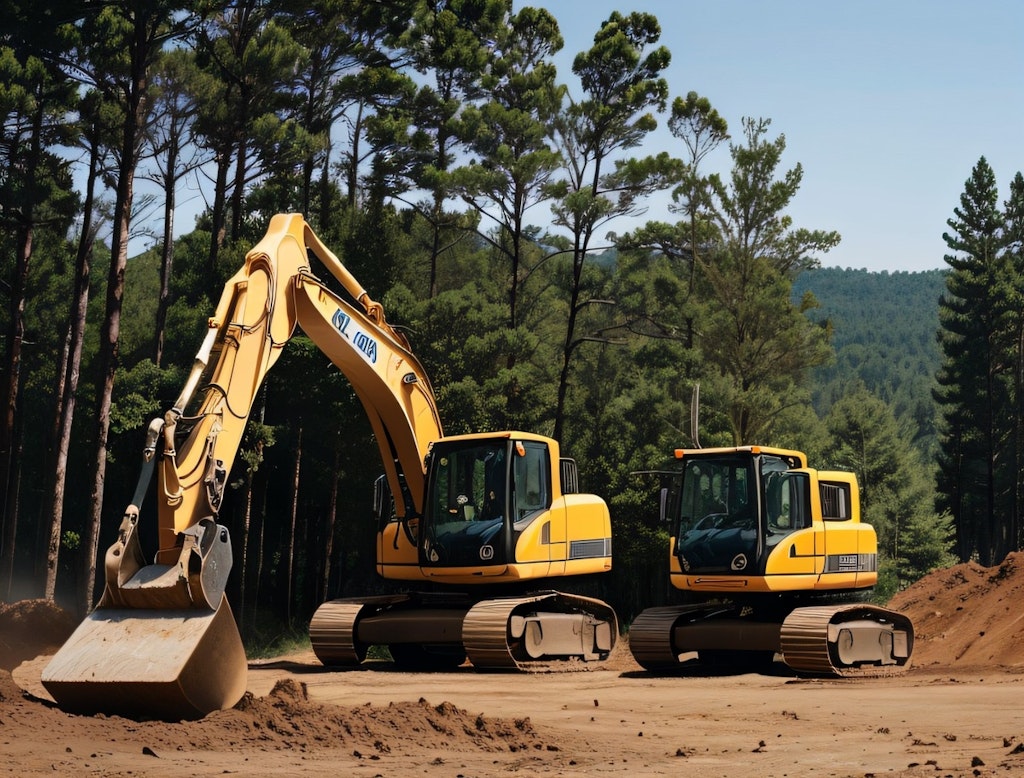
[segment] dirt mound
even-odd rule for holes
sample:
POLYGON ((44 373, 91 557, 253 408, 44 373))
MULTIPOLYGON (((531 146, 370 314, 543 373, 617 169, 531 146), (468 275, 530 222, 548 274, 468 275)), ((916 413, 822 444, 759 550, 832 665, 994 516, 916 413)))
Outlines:
POLYGON ((290 678, 278 681, 268 696, 258 698, 249 693, 231 710, 214 713, 199 721, 180 725, 191 747, 211 748, 227 739, 244 746, 263 744, 276 748, 306 749, 314 746, 348 744, 368 753, 389 752, 394 748, 449 748, 453 750, 474 749, 490 751, 516 751, 542 748, 543 744, 529 719, 495 719, 471 714, 447 702, 435 706, 427 701, 392 703, 384 709, 367 704, 352 709, 317 703, 309 700, 305 684, 290 678))
POLYGON ((536 752, 554 749, 535 731, 529 719, 501 719, 472 714, 449 703, 434 705, 425 700, 393 703, 384 708, 367 705, 349 708, 310 701, 305 684, 290 678, 279 681, 268 695, 258 698, 248 692, 234 708, 211 714, 198 721, 184 723, 140 722, 115 716, 78 716, 65 713, 52 704, 27 694, 14 680, 10 672, 24 661, 52 652, 64 642, 76 626, 71 616, 49 601, 33 600, 0 606, 0 737, 5 743, 32 732, 59 731, 68 741, 89 742, 112 739, 131 742, 148 751, 223 750, 307 751, 319 748, 345 748, 357 758, 421 749, 447 749, 454 751, 536 752))
POLYGON ((1011 554, 997 567, 986 568, 972 562, 933 572, 898 594, 888 603, 890 607, 911 617, 915 626, 915 645, 913 663, 915 667, 936 667, 979 668, 996 667, 1024 669, 1024 583, 1024 551, 1011 554))
POLYGON ((16 602, 12 604, 0 603, 0 670, 12 670, 22 662, 45 653, 51 653, 61 646, 78 625, 70 614, 48 600, 36 599, 16 602))
POLYGON ((115 741, 137 753, 155 754, 188 751, 264 751, 304 753, 324 748, 341 748, 357 759, 374 759, 385 754, 439 749, 454 752, 533 752, 557 750, 535 730, 529 718, 517 719, 492 718, 470 713, 447 702, 435 705, 426 701, 393 703, 384 708, 367 705, 349 708, 312 702, 308 697, 305 685, 293 679, 280 680, 266 697, 255 697, 248 692, 233 709, 213 713, 198 721, 174 723, 129 720, 114 716, 79 716, 66 713, 23 692, 7 670, 0 670, 0 739, 8 743, 37 736, 39 732, 59 732, 63 743, 115 741))

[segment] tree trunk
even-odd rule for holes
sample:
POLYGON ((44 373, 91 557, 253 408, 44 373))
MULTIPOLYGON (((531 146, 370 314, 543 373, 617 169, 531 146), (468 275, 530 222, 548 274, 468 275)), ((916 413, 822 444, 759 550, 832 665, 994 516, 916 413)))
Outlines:
POLYGON ((231 221, 230 240, 234 242, 240 239, 242 220, 242 211, 244 203, 246 170, 248 164, 247 145, 247 138, 240 133, 241 137, 237 140, 234 181, 231 199, 231 221))
POLYGON ((168 150, 167 165, 167 174, 163 181, 165 203, 163 225, 163 244, 161 257, 160 288, 156 315, 155 350, 154 361, 156 366, 160 367, 162 362, 167 313, 169 305, 169 286, 173 263, 173 238, 174 212, 176 200, 176 168, 179 149, 175 138, 171 138, 168 150))
POLYGON ((346 171, 346 181, 348 190, 346 194, 349 210, 353 212, 358 202, 358 178, 359 156, 359 146, 364 106, 361 100, 358 105, 351 141, 350 159, 346 171))
POLYGON ((111 259, 107 282, 105 315, 100 337, 99 352, 100 371, 96 420, 96 451, 94 477, 90 501, 91 512, 85 547, 86 580, 82 590, 82 604, 87 611, 92 608, 103 501, 111 405, 116 372, 118 366, 120 326, 134 190, 133 185, 139 154, 139 145, 145 121, 148 66, 153 44, 149 39, 148 25, 154 21, 145 14, 134 20, 129 44, 132 65, 131 80, 126 89, 126 112, 121 141, 114 213, 115 228, 112 236, 111 259))
POLYGON ((579 301, 581 289, 582 273, 586 255, 586 244, 581 245, 577 239, 573 254, 573 273, 565 335, 562 353, 563 362, 559 374, 553 436, 555 440, 561 440, 564 426, 565 407, 568 391, 572 354, 577 344, 575 332, 577 319, 581 308, 579 301))
MULTIPOLYGON (((438 267, 442 244, 442 233, 444 218, 444 203, 447 195, 447 191, 439 187, 433 191, 433 207, 431 224, 432 232, 432 241, 430 259, 428 296, 431 300, 438 295, 438 267)), ((437 154, 434 159, 438 170, 448 171, 448 144, 449 136, 442 127, 438 127, 437 154)))
POLYGON ((261 500, 260 509, 256 514, 259 518, 259 527, 256 540, 256 568, 253 578, 253 623, 257 623, 257 618, 264 563, 265 541, 266 509, 266 484, 265 479, 261 485, 261 500))
POLYGON ((18 519, 20 484, 19 480, 21 444, 16 422, 20 386, 22 351, 25 329, 24 319, 28 278, 33 249, 34 231, 34 206, 39 192, 36 185, 36 174, 39 169, 43 139, 44 103, 40 100, 32 117, 32 130, 27 148, 17 150, 24 155, 25 192, 20 211, 14 214, 17 220, 15 268, 9 293, 9 320, 7 336, 7 358, 4 375, 4 404, 3 419, 0 425, 0 511, 2 515, 3 532, 0 538, 0 594, 10 597, 13 574, 18 519))
POLYGON ((291 624, 292 620, 294 569, 294 561, 296 545, 296 532, 302 449, 302 441, 303 429, 300 422, 298 430, 292 485, 292 500, 290 520, 290 530, 287 542, 287 577, 286 590, 287 594, 286 613, 287 624, 291 624))
MULTIPOLYGON (((226 193, 228 170, 230 162, 230 154, 218 152, 216 156, 216 171, 211 214, 211 232, 209 254, 207 262, 207 272, 210 279, 216 279, 216 270, 219 251, 225 240, 225 224, 226 216, 225 211, 227 198, 226 193)), ((213 300, 217 300, 216 283, 210 283, 210 295, 213 300)))
POLYGON ((331 220, 333 207, 332 198, 333 189, 331 185, 330 168, 330 144, 324 154, 323 166, 321 170, 318 185, 320 193, 319 204, 319 218, 317 224, 317 229, 324 230, 331 220))
POLYGON ((336 444, 333 468, 332 467, 331 486, 324 542, 324 564, 320 602, 328 600, 335 527, 337 514, 337 505, 340 457, 340 445, 336 444))
POLYGON ((93 485, 90 500, 91 512, 85 547, 86 578, 81 605, 87 610, 92 608, 103 503, 111 404, 116 372, 118 364, 120 324, 124 287, 124 276, 127 260, 133 175, 122 170, 119 203, 116 209, 116 227, 112 243, 111 262, 107 281, 106 314, 100 337, 100 374, 96 421, 96 452, 93 485))
POLYGON ((18 518, 18 491, 16 462, 21 458, 15 456, 18 447, 16 427, 22 347, 24 336, 24 319, 27 280, 32 252, 33 228, 29 215, 17 228, 18 246, 13 282, 10 291, 7 364, 4 374, 4 407, 3 422, 0 426, 0 489, 2 493, 0 504, 4 519, 3 523, 2 552, 0 556, 0 593, 6 599, 10 597, 13 575, 18 518))
POLYGON ((1018 320, 1018 329, 1016 337, 1015 382, 1016 402, 1014 424, 1015 456, 1014 479, 1014 495, 1011 520, 1011 550, 1024 550, 1024 526, 1022 526, 1022 512, 1024 512, 1024 325, 1024 320, 1018 320))
POLYGON ((47 551, 44 597, 51 601, 55 597, 68 459, 79 378, 89 296, 89 278, 95 233, 92 221, 95 186, 98 175, 99 144, 93 144, 90 153, 90 163, 83 214, 83 223, 77 251, 75 284, 69 320, 69 329, 61 371, 63 378, 58 395, 56 442, 56 453, 44 515, 44 522, 50 527, 47 551))
POLYGON ((245 608, 247 581, 248 548, 252 513, 253 492, 254 488, 253 481, 253 474, 250 470, 247 480, 245 494, 245 501, 242 532, 239 544, 241 551, 241 566, 236 579, 238 587, 238 607, 240 632, 245 635, 245 608))

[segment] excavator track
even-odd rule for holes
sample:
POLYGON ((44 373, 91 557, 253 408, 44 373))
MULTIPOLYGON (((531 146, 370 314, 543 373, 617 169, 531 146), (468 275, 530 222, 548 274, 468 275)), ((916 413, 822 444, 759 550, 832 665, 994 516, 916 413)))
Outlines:
POLYGON ((544 592, 521 597, 500 598, 483 601, 472 606, 463 624, 463 640, 467 654, 474 666, 479 669, 521 669, 524 663, 558 657, 578 657, 586 661, 605 659, 612 649, 617 635, 617 620, 613 610, 600 600, 556 592, 544 592))
POLYGON ((324 603, 318 608, 310 622, 309 633, 312 647, 316 656, 324 665, 331 666, 357 665, 365 659, 367 646, 357 642, 355 638, 355 624, 366 603, 337 600, 324 603))
POLYGON ((326 666, 352 666, 360 664, 366 657, 370 642, 357 638, 357 624, 360 620, 410 603, 409 595, 384 595, 378 597, 339 599, 323 603, 315 612, 310 622, 309 631, 312 647, 317 658, 326 666))
POLYGON ((369 645, 388 645, 395 660, 411 666, 438 669, 457 666, 467 656, 476 669, 520 669, 525 662, 576 656, 586 661, 605 659, 614 646, 618 624, 613 610, 600 600, 554 592, 544 592, 518 597, 505 597, 473 602, 460 595, 402 595, 328 601, 319 607, 310 624, 310 637, 315 655, 327 666, 354 666, 364 661, 369 645))
POLYGON ((653 672, 666 671, 678 667, 680 663, 679 656, 688 649, 676 646, 674 631, 677 623, 684 619, 704 618, 716 610, 703 605, 648 607, 633 621, 629 631, 629 643, 631 652, 638 663, 644 668, 653 672))
POLYGON ((887 609, 865 604, 849 604, 795 608, 781 622, 770 619, 761 620, 744 615, 741 608, 703 604, 652 608, 643 611, 630 627, 630 649, 637 662, 652 673, 669 671, 679 666, 681 654, 696 651, 702 661, 717 667, 732 665, 737 669, 756 669, 762 660, 770 660, 774 653, 781 653, 786 665, 798 673, 853 678, 897 675, 907 671, 913 647, 913 627, 909 618, 887 609))
POLYGON ((899 675, 908 670, 914 642, 913 625, 909 618, 891 610, 866 604, 840 605, 797 608, 783 621, 781 635, 781 649, 785 663, 797 672, 844 677, 873 677, 899 675))

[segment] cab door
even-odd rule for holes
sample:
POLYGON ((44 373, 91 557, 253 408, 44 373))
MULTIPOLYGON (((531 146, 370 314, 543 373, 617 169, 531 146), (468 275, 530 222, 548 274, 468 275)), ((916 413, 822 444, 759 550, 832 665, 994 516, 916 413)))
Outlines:
POLYGON ((515 563, 532 567, 521 571, 522 577, 540 577, 563 572, 566 558, 567 536, 567 514, 563 499, 553 500, 551 477, 551 458, 547 445, 541 441, 515 441, 513 448, 511 513, 512 517, 512 539, 515 563))

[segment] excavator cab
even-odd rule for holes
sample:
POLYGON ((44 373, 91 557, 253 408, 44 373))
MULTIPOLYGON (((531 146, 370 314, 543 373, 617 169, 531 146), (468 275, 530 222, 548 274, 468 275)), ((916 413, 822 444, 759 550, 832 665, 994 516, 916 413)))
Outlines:
POLYGON ((503 434, 497 436, 479 437, 460 436, 435 442, 428 457, 427 497, 422 521, 424 534, 420 549, 420 564, 425 568, 466 568, 480 575, 504 575, 517 561, 517 543, 535 523, 548 520, 557 489, 552 482, 551 452, 546 441, 503 434))
POLYGON ((765 453, 752 455, 745 452, 732 455, 686 458, 680 476, 679 500, 674 507, 675 551, 682 569, 688 573, 764 575, 769 552, 786 534, 810 525, 809 508, 809 483, 806 474, 790 471, 801 464, 790 456, 765 453))
POLYGON ((610 518, 607 506, 598 496, 580 493, 575 462, 560 458, 556 441, 520 430, 445 437, 432 441, 424 459, 425 483, 421 510, 392 492, 386 478, 379 478, 373 501, 378 522, 379 568, 388 579, 413 580, 413 570, 431 584, 426 590, 332 600, 320 605, 309 626, 313 651, 326 666, 353 665, 363 662, 371 645, 386 646, 397 665, 416 670, 456 667, 468 658, 476 668, 514 669, 525 662, 573 657, 586 661, 606 658, 615 644, 618 620, 610 607, 590 597, 548 590, 522 591, 516 584, 564 575, 581 575, 609 570, 611 562, 610 518), (472 590, 488 584, 501 588, 501 593, 474 594, 472 590), (403 540, 415 544, 415 562, 407 561, 403 540))

